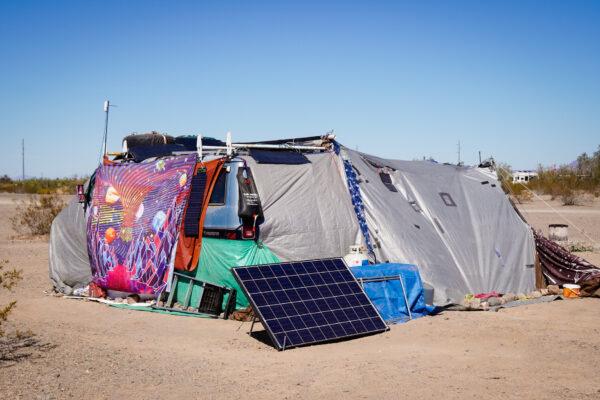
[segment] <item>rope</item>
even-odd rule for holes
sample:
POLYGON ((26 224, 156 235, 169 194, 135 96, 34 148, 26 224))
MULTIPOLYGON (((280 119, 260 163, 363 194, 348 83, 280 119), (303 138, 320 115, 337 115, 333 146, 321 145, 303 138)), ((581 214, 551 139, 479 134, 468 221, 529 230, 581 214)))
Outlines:
MULTIPOLYGON (((562 214, 555 208, 550 204, 544 200, 541 196, 537 195, 534 191, 530 190, 526 185, 521 182, 517 182, 521 185, 526 189, 530 191, 536 198, 540 200, 563 219, 571 225, 585 237, 592 242, 596 246, 600 245, 596 241, 586 234, 583 229, 580 228, 574 223, 562 214)), ((507 185, 508 188, 512 195, 515 196, 511 188, 507 185)), ((501 171, 504 169, 500 167, 501 171)), ((524 209, 521 211, 525 211, 524 209)))

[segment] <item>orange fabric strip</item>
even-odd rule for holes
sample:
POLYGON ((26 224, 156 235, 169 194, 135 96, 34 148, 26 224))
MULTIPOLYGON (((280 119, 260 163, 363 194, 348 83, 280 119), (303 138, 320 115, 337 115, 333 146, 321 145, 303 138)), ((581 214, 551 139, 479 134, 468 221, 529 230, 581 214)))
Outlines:
MULTIPOLYGON (((174 266, 176 270, 193 271, 197 266, 201 249, 203 226, 209 201, 219 173, 224 163, 224 159, 217 159, 202 163, 197 163, 193 174, 197 174, 199 169, 206 168, 206 180, 207 184, 203 199, 203 206, 199 222, 199 237, 188 237, 185 235, 183 222, 180 227, 174 266)), ((187 204, 184 213, 182 221, 187 211, 187 204)))

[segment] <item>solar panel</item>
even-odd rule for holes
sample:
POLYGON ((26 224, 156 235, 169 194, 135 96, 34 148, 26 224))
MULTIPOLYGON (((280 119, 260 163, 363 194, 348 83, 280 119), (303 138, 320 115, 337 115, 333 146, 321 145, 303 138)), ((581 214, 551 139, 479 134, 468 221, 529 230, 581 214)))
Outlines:
POLYGON ((269 334, 275 346, 280 350, 287 348, 386 331, 387 326, 342 259, 337 258, 232 268, 233 274, 250 301, 256 314, 269 334))
POLYGON ((302 153, 295 151, 280 150, 276 151, 268 150, 256 149, 252 148, 254 149, 250 149, 250 154, 258 163, 265 164, 288 164, 293 165, 310 163, 307 157, 305 157, 302 153))
POLYGON ((191 237, 198 237, 199 233, 199 222, 202 211, 204 194, 206 186, 206 175, 205 171, 200 170, 192 177, 191 186, 191 190, 189 196, 184 218, 184 231, 186 236, 191 237))

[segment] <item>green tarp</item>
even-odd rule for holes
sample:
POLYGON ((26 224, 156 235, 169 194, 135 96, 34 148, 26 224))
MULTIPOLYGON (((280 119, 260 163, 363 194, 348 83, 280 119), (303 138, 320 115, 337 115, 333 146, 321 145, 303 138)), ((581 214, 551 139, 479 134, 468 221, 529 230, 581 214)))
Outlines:
MULTIPOLYGON (((236 289, 237 293, 236 302, 236 309, 245 308, 250 304, 231 273, 231 267, 277 263, 281 261, 262 243, 249 240, 233 240, 209 238, 203 238, 200 258, 197 269, 187 274, 205 282, 236 289)), ((176 298, 180 303, 184 299, 189 283, 180 280, 177 286, 176 298)), ((201 291, 200 287, 194 287, 192 293, 190 304, 198 304, 201 291)), ((228 299, 224 298, 224 306, 228 299)))

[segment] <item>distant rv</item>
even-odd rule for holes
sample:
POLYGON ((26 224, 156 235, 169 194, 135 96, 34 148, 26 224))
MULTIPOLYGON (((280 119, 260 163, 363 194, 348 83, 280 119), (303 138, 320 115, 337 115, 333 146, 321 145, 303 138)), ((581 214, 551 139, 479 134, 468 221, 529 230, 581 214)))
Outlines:
POLYGON ((534 171, 524 170, 520 170, 522 171, 514 171, 512 175, 512 182, 515 183, 524 183, 528 182, 533 179, 535 179, 538 175, 538 173, 534 171))

